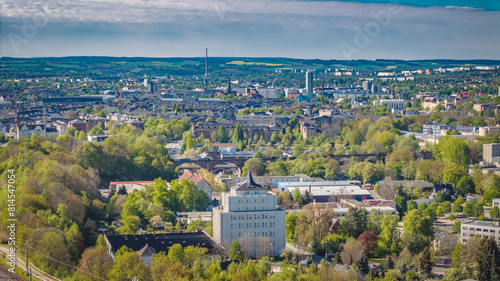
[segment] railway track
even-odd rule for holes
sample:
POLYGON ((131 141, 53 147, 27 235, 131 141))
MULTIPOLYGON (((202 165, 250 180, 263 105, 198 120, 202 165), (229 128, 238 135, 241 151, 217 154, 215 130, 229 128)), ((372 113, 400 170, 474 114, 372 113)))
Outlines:
POLYGON ((14 273, 9 272, 7 267, 3 266, 5 265, 0 265, 0 281, 26 281, 25 279, 18 275, 14 273))

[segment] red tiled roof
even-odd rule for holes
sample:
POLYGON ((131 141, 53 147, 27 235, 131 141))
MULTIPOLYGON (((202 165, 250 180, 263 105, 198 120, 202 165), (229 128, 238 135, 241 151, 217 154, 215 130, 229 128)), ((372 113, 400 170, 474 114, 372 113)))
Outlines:
POLYGON ((200 176, 201 175, 195 174, 190 173, 192 172, 186 171, 178 178, 181 179, 186 179, 194 183, 195 185, 199 183, 199 182, 204 179, 200 176))

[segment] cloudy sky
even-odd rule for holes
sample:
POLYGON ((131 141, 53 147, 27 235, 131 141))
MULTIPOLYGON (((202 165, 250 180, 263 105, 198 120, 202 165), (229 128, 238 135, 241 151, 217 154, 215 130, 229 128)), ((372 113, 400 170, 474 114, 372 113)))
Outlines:
POLYGON ((25 57, 58 56, 122 56, 161 57, 199 57, 204 55, 204 50, 208 47, 210 56, 231 57, 280 57, 338 59, 429 59, 440 58, 463 59, 500 59, 500 0, 387 0, 337 1, 286 0, 44 0, 0 0, 0 56, 25 57))

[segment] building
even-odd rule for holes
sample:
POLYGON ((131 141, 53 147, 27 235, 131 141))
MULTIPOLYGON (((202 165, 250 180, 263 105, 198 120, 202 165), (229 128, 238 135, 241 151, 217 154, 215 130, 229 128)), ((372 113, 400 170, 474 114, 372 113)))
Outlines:
POLYGON ((277 184, 277 188, 281 191, 287 190, 293 194, 298 189, 299 193, 304 193, 307 191, 313 198, 317 202, 328 202, 345 198, 350 198, 361 201, 368 199, 372 199, 371 193, 367 190, 361 189, 362 188, 351 181, 321 181, 317 182, 302 182, 294 183, 296 182, 285 183, 281 182, 277 184))
POLYGON ((141 258, 146 265, 150 266, 154 255, 161 252, 168 254, 169 248, 175 244, 179 244, 184 248, 191 246, 197 246, 203 248, 207 248, 209 251, 209 255, 215 254, 217 245, 210 236, 203 232, 196 232, 192 233, 178 233, 156 234, 130 235, 116 235, 110 236, 104 235, 104 239, 108 250, 108 254, 114 259, 116 253, 121 247, 125 246, 134 251, 139 252, 141 258))
POLYGON ((19 139, 23 137, 30 137, 34 134, 38 136, 42 136, 48 139, 50 135, 59 135, 59 133, 55 127, 51 127, 47 126, 44 124, 23 124, 17 126, 16 135, 17 139, 19 139))
POLYGON ((314 76, 312 71, 311 70, 307 70, 306 75, 306 90, 308 95, 312 95, 313 93, 313 76, 314 76))
POLYGON ((405 100, 401 99, 383 99, 379 100, 373 101, 373 105, 377 106, 378 105, 382 106, 386 105, 390 108, 388 109, 400 109, 400 110, 404 109, 404 106, 405 100))
POLYGON ((179 180, 186 179, 194 183, 195 187, 205 192, 207 196, 211 201, 212 199, 212 189, 211 187, 206 180, 199 175, 198 174, 194 174, 187 170, 185 170, 183 174, 179 177, 179 180))
POLYGON ((242 248, 247 251, 252 256, 256 256, 264 251, 266 255, 279 256, 286 245, 285 222, 286 211, 277 206, 277 196, 261 186, 255 183, 250 173, 248 173, 245 181, 231 188, 230 192, 224 193, 221 199, 221 206, 214 208, 213 215, 213 228, 214 240, 227 248, 233 240, 237 240, 242 248))
POLYGON ((122 187, 126 189, 127 194, 131 193, 135 190, 143 190, 147 187, 146 186, 154 184, 154 181, 117 181, 113 182, 110 182, 109 187, 110 191, 113 192, 118 192, 122 187))
POLYGON ((167 152, 170 157, 171 155, 171 157, 179 154, 181 150, 182 146, 182 142, 175 142, 173 143, 167 143, 166 146, 167 152))
POLYGON ((500 143, 492 143, 488 144, 483 144, 483 157, 484 165, 491 165, 497 162, 500 162, 500 143))
POLYGON ((369 81, 363 81, 362 84, 363 91, 368 91, 366 92, 370 91, 372 83, 369 81))
MULTIPOLYGON (((367 211, 367 213, 371 213, 373 211, 378 211, 383 214, 388 213, 394 216, 399 216, 398 212, 395 208, 387 206, 375 206, 371 207, 359 207, 357 208, 363 209, 367 211)), ((344 217, 348 212, 350 208, 332 208, 339 219, 344 217)))
POLYGON ((470 239, 477 235, 481 238, 493 237, 498 244, 500 240, 500 226, 498 222, 478 221, 471 221, 467 222, 462 222, 461 227, 460 243, 465 243, 470 239))
POLYGON ((493 199, 492 202, 492 207, 496 207, 495 206, 500 208, 500 199, 493 199))
POLYGON ((96 136, 88 136, 87 138, 89 142, 102 142, 111 136, 109 135, 100 135, 96 136))
MULTIPOLYGON (((283 182, 313 182, 312 178, 304 174, 298 174, 294 176, 266 176, 254 177, 254 181, 259 185, 270 188, 277 188, 278 183, 283 182)), ((244 181, 245 181, 246 177, 233 177, 229 178, 220 178, 219 181, 229 187, 233 186, 244 181)))

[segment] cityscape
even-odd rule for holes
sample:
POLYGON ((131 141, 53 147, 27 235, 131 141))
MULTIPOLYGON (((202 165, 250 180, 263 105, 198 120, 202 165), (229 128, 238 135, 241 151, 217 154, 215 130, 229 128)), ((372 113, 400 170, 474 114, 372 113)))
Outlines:
POLYGON ((275 1, 263 2, 221 1, 82 1, 78 3, 62 0, 46 3, 26 0, 0 2, 0 237, 0 280, 90 281, 237 280, 388 280, 500 280, 500 106, 499 5, 491 1, 415 1, 275 1))

